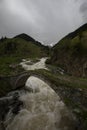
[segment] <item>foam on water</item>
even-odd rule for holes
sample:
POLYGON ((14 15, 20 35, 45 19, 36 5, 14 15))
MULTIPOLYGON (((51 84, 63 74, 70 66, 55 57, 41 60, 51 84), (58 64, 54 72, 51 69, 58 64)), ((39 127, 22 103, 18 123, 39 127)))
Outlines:
POLYGON ((71 130, 70 126, 67 124, 69 123, 63 123, 66 122, 71 122, 71 116, 63 102, 62 102, 57 94, 52 90, 50 86, 43 81, 36 77, 32 76, 27 80, 26 84, 26 88, 33 90, 30 93, 28 92, 20 95, 20 100, 23 101, 24 106, 23 107, 17 115, 15 117, 10 111, 8 114, 6 118, 5 124, 6 128, 6 130, 67 130, 71 130), (69 127, 69 129, 67 128, 69 127))
POLYGON ((45 62, 47 58, 41 58, 39 62, 34 63, 33 65, 29 65, 26 63, 30 62, 25 60, 26 61, 22 60, 24 61, 19 64, 23 66, 22 67, 26 70, 30 70, 41 69, 47 69, 45 65, 45 62))

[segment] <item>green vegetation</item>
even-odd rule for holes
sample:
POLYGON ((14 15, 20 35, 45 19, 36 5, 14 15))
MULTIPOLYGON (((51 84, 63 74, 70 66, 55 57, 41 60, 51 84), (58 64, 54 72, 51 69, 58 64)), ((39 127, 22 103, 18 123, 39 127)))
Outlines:
POLYGON ((49 48, 46 46, 44 46, 40 43, 36 41, 32 38, 25 34, 20 34, 22 35, 19 35, 11 39, 6 38, 2 38, 0 41, 0 75, 8 75, 17 74, 17 71, 19 74, 19 72, 24 70, 18 65, 21 61, 22 59, 29 58, 36 59, 34 58, 39 58, 47 56, 49 52, 49 48))
POLYGON ((65 37, 55 45, 52 49, 51 59, 50 60, 49 59, 47 63, 62 67, 66 72, 72 75, 77 76, 82 76, 86 77, 87 75, 87 24, 84 25, 74 32, 70 34, 65 37))
POLYGON ((84 25, 74 32, 68 35, 64 38, 57 44, 52 48, 51 58, 47 60, 46 64, 51 64, 57 67, 60 67, 64 69, 67 74, 69 74, 70 75, 65 75, 65 73, 62 77, 61 75, 56 76, 56 81, 53 82, 53 84, 56 84, 58 88, 60 86, 62 87, 59 89, 57 88, 58 92, 62 94, 59 95, 62 95, 62 99, 69 108, 71 108, 71 109, 76 116, 79 121, 79 128, 77 129, 86 130, 87 128, 87 24, 86 24, 84 25), (57 79, 59 76, 60 81, 57 79), (81 78, 82 77, 86 77, 85 78, 81 78), (71 75, 73 76, 68 76, 71 75), (81 77, 79 78, 77 77, 81 77))
POLYGON ((22 71, 24 71, 20 65, 19 64, 21 61, 21 57, 17 57, 9 56, 10 57, 6 56, 2 56, 4 57, 0 57, 0 76, 7 76, 5 75, 9 76, 7 75, 13 75, 18 73, 22 71))
POLYGON ((4 41, 0 43, 0 56, 4 56, 3 55, 9 56, 10 55, 19 57, 19 56, 23 57, 27 56, 32 57, 39 57, 45 54, 44 53, 43 50, 46 48, 43 46, 39 46, 35 43, 31 41, 27 41, 23 39, 19 38, 12 38, 14 39, 10 39, 4 40, 4 41))

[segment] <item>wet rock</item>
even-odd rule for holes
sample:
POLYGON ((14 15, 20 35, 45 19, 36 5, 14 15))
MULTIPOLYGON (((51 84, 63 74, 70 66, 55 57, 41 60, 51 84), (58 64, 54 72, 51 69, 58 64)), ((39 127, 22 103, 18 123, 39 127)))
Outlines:
POLYGON ((6 99, 1 99, 0 102, 0 120, 4 120, 5 116, 8 112, 10 108, 9 106, 10 104, 10 100, 6 99))
POLYGON ((5 130, 5 129, 4 125, 2 121, 0 121, 0 130, 5 130))
POLYGON ((13 114, 18 114, 18 112, 19 112, 21 107, 23 106, 23 102, 22 101, 18 101, 14 103, 12 111, 13 114))
MULTIPOLYGON (((13 114, 18 114, 18 112, 19 112, 21 107, 23 106, 23 102, 19 100, 19 94, 16 92, 12 93, 7 94, 10 96, 5 97, 0 99, 0 121, 4 121, 5 118, 7 114, 11 109, 13 114), (12 95, 13 95, 13 96, 12 97, 12 95)), ((0 130, 1 130, 1 129, 0 128, 0 130)))

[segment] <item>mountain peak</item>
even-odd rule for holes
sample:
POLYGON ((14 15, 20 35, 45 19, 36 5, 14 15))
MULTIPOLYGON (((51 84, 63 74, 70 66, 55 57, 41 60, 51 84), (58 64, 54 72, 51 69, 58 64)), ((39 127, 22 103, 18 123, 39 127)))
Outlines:
POLYGON ((34 40, 31 36, 26 35, 28 34, 23 33, 21 34, 20 34, 14 37, 17 38, 21 38, 27 41, 30 41, 35 42, 35 38, 34 40))

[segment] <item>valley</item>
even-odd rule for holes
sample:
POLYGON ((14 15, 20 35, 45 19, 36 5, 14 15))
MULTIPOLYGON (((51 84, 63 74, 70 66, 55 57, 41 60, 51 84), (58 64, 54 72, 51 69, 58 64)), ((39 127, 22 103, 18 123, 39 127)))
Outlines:
POLYGON ((87 77, 86 73, 87 61, 87 50, 86 46, 87 40, 87 25, 83 25, 83 26, 65 37, 55 45, 52 47, 45 46, 35 40, 29 36, 25 34, 21 34, 11 39, 7 38, 0 39, 0 98, 0 113, 2 113, 0 116, 0 130, 15 130, 14 125, 16 122, 17 126, 17 130, 21 129, 26 130, 34 129, 41 130, 45 128, 47 130, 51 129, 52 124, 52 130, 87 130, 87 77), (56 115, 55 111, 50 111, 54 108, 56 104, 53 104, 53 101, 60 105, 56 109, 58 117, 56 117, 56 121, 54 122, 55 115, 56 115), (36 121, 36 117, 40 117, 43 121, 43 122, 39 129, 37 124, 40 124, 40 120, 36 121), (22 129, 19 125, 21 122, 19 117, 21 117, 24 124, 22 129), (45 98, 51 97, 50 104, 48 98, 45 103, 43 98, 42 93, 45 98), (26 123, 29 121, 36 126, 30 125, 26 128, 26 123), (68 112, 68 117, 59 114, 62 108, 65 110, 61 112, 66 116, 68 112), (68 125, 65 118, 69 118, 70 122, 68 125), (53 107, 52 109, 50 106, 52 100, 53 107), (44 87, 47 86, 45 93, 44 91, 44 87), (29 86, 26 85, 29 79, 29 86), (38 104, 38 102, 42 102, 44 104, 38 104), (41 115, 37 115, 39 110, 41 115), (52 116, 52 120, 49 120, 50 116, 52 116), (13 121, 9 125, 10 120, 13 121), (46 124, 46 120, 48 120, 48 124, 46 124), (38 99, 36 101, 35 95, 38 99), (48 111, 53 112, 49 114, 48 111), (19 124, 17 124, 16 120, 19 122, 19 124), (3 109, 6 107, 7 105, 7 109, 3 109), (30 116, 28 118, 27 114, 30 116), (24 121, 26 118, 26 122, 24 121), (11 119, 8 118, 11 117, 11 119), (46 107, 45 105, 46 102, 46 107), (62 107, 61 105, 62 102, 62 107), (64 124, 63 122, 64 119, 64 124))

